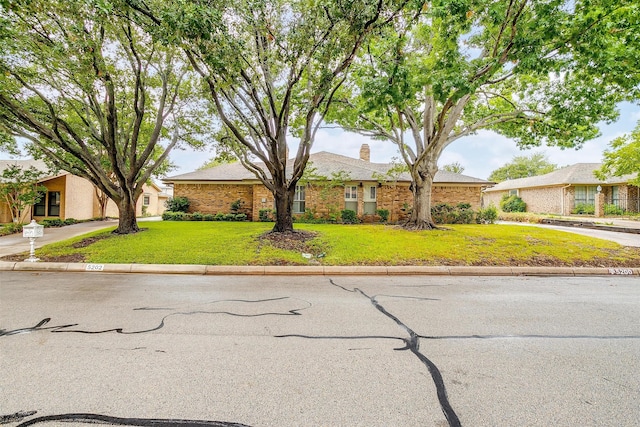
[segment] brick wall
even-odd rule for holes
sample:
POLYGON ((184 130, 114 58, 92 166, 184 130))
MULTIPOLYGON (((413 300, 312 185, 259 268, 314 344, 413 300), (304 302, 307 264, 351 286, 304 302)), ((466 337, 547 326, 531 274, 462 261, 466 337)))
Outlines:
MULTIPOLYGON (((238 199, 245 201, 243 212, 254 221, 259 221, 259 210, 264 209, 274 209, 274 197, 262 184, 186 184, 174 183, 174 197, 187 197, 190 202, 189 212, 214 213, 229 213, 231 203, 238 199)), ((338 214, 345 207, 344 190, 342 186, 329 188, 313 185, 308 185, 305 190, 305 206, 317 216, 326 218, 333 214, 338 214)), ((406 219, 407 215, 406 207, 411 207, 413 203, 412 194, 408 184, 384 185, 380 186, 370 183, 377 186, 377 209, 386 209, 390 211, 389 221, 396 222, 406 219)), ((462 202, 471 204, 473 209, 478 210, 481 206, 481 188, 476 186, 434 186, 432 190, 432 204, 445 203, 455 205, 462 202)), ((364 209, 364 191, 369 186, 358 187, 358 215, 362 216, 364 209)))
POLYGON ((244 202, 243 207, 240 212, 246 214, 248 218, 253 218, 254 211, 253 207, 254 195, 254 186, 246 184, 245 185, 229 184, 184 184, 176 183, 174 186, 174 197, 185 197, 190 201, 189 212, 199 212, 204 214, 231 213, 231 203, 239 199, 244 202))

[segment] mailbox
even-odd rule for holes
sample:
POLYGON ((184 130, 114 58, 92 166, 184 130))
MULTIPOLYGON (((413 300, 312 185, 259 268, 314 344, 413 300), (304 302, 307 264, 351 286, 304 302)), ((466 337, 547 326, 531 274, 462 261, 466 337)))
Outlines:
POLYGON ((37 224, 35 220, 32 220, 30 224, 23 226, 23 237, 28 238, 36 238, 43 237, 43 233, 44 227, 43 225, 37 224))
POLYGON ((35 262, 39 260, 39 259, 35 257, 35 239, 38 238, 43 237, 44 226, 36 223, 33 219, 30 224, 23 226, 23 237, 29 238, 30 248, 30 254, 29 258, 25 259, 26 262, 35 262))

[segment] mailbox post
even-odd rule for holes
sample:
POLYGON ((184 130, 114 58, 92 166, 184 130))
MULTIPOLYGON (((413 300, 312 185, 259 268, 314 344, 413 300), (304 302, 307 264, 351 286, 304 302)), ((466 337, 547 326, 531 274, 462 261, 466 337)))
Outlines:
POLYGON ((32 220, 30 224, 23 226, 23 237, 29 238, 30 246, 30 254, 29 258, 25 259, 26 262, 35 262, 39 260, 39 259, 35 257, 35 239, 43 236, 43 232, 44 226, 37 224, 35 220, 32 220))

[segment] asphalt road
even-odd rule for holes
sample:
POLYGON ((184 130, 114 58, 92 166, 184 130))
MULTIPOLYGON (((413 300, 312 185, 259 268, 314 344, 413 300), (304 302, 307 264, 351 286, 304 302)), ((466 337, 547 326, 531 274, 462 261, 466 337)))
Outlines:
POLYGON ((242 277, 68 273, 1 272, 0 285, 0 423, 9 426, 45 425, 82 426, 100 422, 114 425, 183 426, 640 426, 640 277, 333 277, 242 277))

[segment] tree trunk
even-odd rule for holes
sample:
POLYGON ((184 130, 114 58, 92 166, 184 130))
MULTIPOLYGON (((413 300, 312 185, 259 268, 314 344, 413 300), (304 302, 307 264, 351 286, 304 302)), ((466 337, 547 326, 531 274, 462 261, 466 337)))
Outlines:
POLYGON ((419 167, 417 164, 414 169, 416 173, 412 173, 413 180, 411 188, 413 196, 413 208, 410 217, 403 225, 404 228, 412 230, 430 230, 438 228, 432 219, 431 210, 431 194, 434 177, 438 167, 419 167))
POLYGON ((118 228, 112 233, 119 234, 129 234, 138 232, 140 230, 137 224, 136 217, 136 204, 134 200, 125 195, 122 200, 118 203, 119 215, 119 221, 118 228))
POLYGON ((108 201, 110 200, 106 193, 105 193, 96 186, 94 184, 94 191, 99 205, 100 213, 100 217, 102 220, 106 220, 106 212, 108 201))
POLYGON ((283 187, 277 188, 274 194, 276 209, 276 222, 271 232, 293 232, 292 204, 295 192, 295 185, 293 189, 281 188, 283 187))

